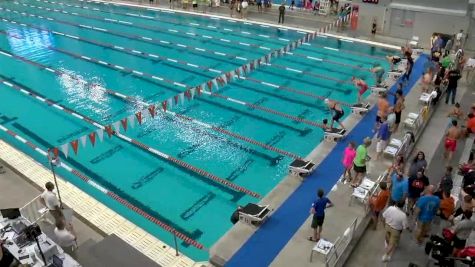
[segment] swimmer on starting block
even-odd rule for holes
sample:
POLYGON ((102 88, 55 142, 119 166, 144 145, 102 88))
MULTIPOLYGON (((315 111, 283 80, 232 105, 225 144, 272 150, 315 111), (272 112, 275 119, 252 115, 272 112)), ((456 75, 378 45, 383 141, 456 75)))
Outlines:
POLYGON ((361 104, 361 100, 362 96, 369 88, 369 87, 364 80, 357 78, 353 76, 352 79, 353 84, 354 82, 355 87, 357 87, 359 88, 358 93, 357 104, 361 104))
POLYGON ((397 69, 394 69, 395 66, 402 61, 401 57, 396 55, 392 55, 394 56, 386 56, 386 58, 390 64, 390 71, 397 71, 397 69))
POLYGON ((340 125, 341 128, 344 129, 346 129, 345 128, 340 121, 340 119, 344 116, 344 112, 341 106, 335 101, 334 101, 327 98, 324 101, 328 108, 329 108, 332 115, 332 119, 331 123, 329 127, 331 129, 333 129, 333 126, 334 122, 335 122, 340 125))
POLYGON ((343 135, 346 131, 346 129, 331 128, 328 124, 328 119, 323 119, 323 128, 326 133, 329 133, 334 135, 338 134, 339 135, 343 135))
POLYGON ((378 63, 376 63, 372 66, 374 67, 369 70, 373 73, 374 73, 376 82, 376 87, 377 87, 381 86, 382 82, 383 76, 385 72, 384 68, 378 63))

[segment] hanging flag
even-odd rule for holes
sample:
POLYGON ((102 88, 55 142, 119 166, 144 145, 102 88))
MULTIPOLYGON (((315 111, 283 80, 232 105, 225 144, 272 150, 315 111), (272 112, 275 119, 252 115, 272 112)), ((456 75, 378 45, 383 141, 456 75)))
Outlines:
POLYGON ((226 79, 225 74, 223 74, 217 78, 217 80, 219 83, 219 85, 224 86, 226 83, 226 79))
POLYGON ((197 88, 192 88, 189 90, 191 95, 191 99, 193 100, 195 95, 196 89, 197 88))
POLYGON ((71 146, 72 146, 73 150, 75 153, 75 155, 77 155, 78 149, 78 140, 74 140, 70 142, 71 146))
POLYGON ((123 118, 125 119, 121 119, 120 122, 125 132, 127 131, 127 118, 123 118))
POLYGON ((262 58, 258 58, 260 59, 257 59, 257 63, 259 64, 256 64, 260 67, 261 66, 262 58))
POLYGON ((217 92, 219 89, 217 79, 213 79, 212 82, 214 86, 214 87, 216 90, 217 92))
POLYGON ((173 106, 173 101, 171 96, 168 100, 167 98, 167 106, 168 110, 172 110, 173 106))
POLYGON ((255 65, 256 63, 257 62, 254 61, 250 62, 250 70, 254 70, 255 69, 255 65))
POLYGON ((61 150, 66 158, 68 158, 69 144, 67 143, 62 145, 61 146, 61 150))
POLYGON ((57 158, 59 154, 59 152, 58 147, 57 149, 56 147, 52 149, 54 157, 55 158, 57 158))
POLYGON ((210 92, 212 91, 212 89, 213 81, 211 80, 207 82, 207 85, 210 92))
POLYGON ((89 138, 92 145, 94 148, 96 137, 96 136, 95 132, 91 132, 90 134, 89 132, 89 138))
POLYGON ((107 125, 106 127, 105 125, 105 129, 107 133, 109 138, 111 138, 111 137, 113 134, 113 130, 111 125, 107 125))
POLYGON ((162 103, 162 107, 165 113, 167 110, 167 101, 163 101, 162 103))
POLYGON ((151 117, 154 118, 155 114, 156 116, 155 105, 154 106, 153 104, 149 106, 148 109, 149 112, 151 117))
POLYGON ((265 59, 264 59, 266 63, 266 65, 269 61, 269 56, 267 55, 264 56, 265 59))
POLYGON ((231 80, 231 74, 232 73, 228 72, 226 73, 225 74, 225 80, 228 84, 231 80))
POLYGON ((240 77, 242 66, 240 67, 239 68, 235 70, 235 72, 239 79, 240 77))
POLYGON ((142 114, 140 111, 135 114, 135 115, 140 126, 142 123, 142 114))
POLYGON ((99 136, 99 141, 101 142, 103 141, 103 137, 104 133, 103 129, 100 129, 96 130, 96 131, 98 138, 99 136))
MULTIPOLYGON (((251 71, 251 65, 252 64, 249 63, 245 64, 246 68, 248 71, 249 72, 251 71)), ((248 73, 244 73, 247 75, 248 73)))
POLYGON ((202 85, 201 85, 197 87, 197 92, 199 97, 201 95, 201 91, 203 87, 202 85))
POLYGON ((188 90, 187 90, 184 92, 184 95, 189 101, 191 97, 190 91, 188 90))
POLYGON ((247 65, 246 64, 242 66, 243 70, 243 75, 247 75, 246 74, 248 71, 247 65))
POLYGON ((135 121, 134 114, 130 115, 128 117, 128 123, 132 129, 133 127, 134 129, 135 123, 135 121))
POLYGON ((112 125, 116 133, 120 133, 120 126, 121 122, 119 121, 115 121, 117 122, 112 123, 112 125))
POLYGON ((184 104, 184 93, 183 92, 179 94, 180 102, 182 104, 184 104))
POLYGON ((175 97, 174 95, 175 105, 178 105, 179 95, 175 95, 175 97))
POLYGON ((84 149, 85 145, 86 147, 87 135, 82 136, 80 138, 81 144, 84 149))

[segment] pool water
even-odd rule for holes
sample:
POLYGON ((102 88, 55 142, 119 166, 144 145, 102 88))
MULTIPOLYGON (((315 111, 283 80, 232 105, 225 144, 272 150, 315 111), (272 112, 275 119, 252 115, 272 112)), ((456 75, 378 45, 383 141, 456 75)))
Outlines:
MULTIPOLYGON (((160 103, 190 87, 202 84, 224 72, 233 70, 249 61, 254 60, 303 36, 302 32, 262 25, 177 13, 70 0, 52 2, 38 1, 2 1, 0 17, 0 79, 23 87, 92 119, 105 126, 134 114, 145 106, 115 97, 96 87, 77 82, 66 75, 57 76, 49 70, 57 70, 148 103, 160 103), (88 57, 166 79, 162 81, 153 78, 125 73, 119 69, 91 62, 88 57), (28 64, 18 56, 39 64, 28 64)), ((85 147, 80 144, 77 156, 70 147, 68 157, 61 153, 62 160, 89 177, 95 182, 184 234, 209 248, 231 227, 230 216, 237 206, 259 201, 253 197, 223 186, 117 138, 105 136, 103 142, 97 141, 94 147, 88 142, 85 147)), ((322 100, 276 88, 276 85, 348 103, 355 102, 357 91, 349 81, 353 75, 374 85, 374 78, 368 70, 375 62, 387 66, 384 56, 392 51, 345 40, 322 36, 294 50, 292 54, 272 60, 270 65, 258 68, 245 79, 237 79, 221 89, 218 94, 307 120, 319 122, 330 115, 322 100)), ((263 196, 272 190, 285 176, 292 158, 184 120, 160 113, 154 118, 146 118, 141 126, 130 127, 122 133, 151 147, 263 196)), ((323 132, 318 127, 220 98, 203 95, 172 108, 173 111, 265 144, 304 157, 322 140, 323 132)), ((92 125, 0 83, 0 123, 43 149, 59 147, 97 129, 92 125)), ((173 235, 62 169, 57 169, 62 176, 108 206, 168 244, 173 245, 173 235)), ((196 261, 207 260, 207 252, 182 242, 179 249, 196 261)), ((1 137, 47 166, 47 160, 31 152, 27 147, 2 132, 1 137)), ((350 112, 345 106, 345 115, 350 112)))

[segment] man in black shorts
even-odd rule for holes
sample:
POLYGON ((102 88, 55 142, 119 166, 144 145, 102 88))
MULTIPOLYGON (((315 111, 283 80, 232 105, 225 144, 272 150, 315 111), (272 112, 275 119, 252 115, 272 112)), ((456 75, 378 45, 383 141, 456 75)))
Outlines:
POLYGON ((308 238, 309 241, 313 241, 315 242, 319 241, 325 216, 325 208, 333 206, 333 204, 328 198, 324 196, 324 193, 323 189, 319 189, 317 193, 318 197, 318 199, 313 202, 312 205, 310 212, 313 215, 311 224, 311 228, 314 230, 313 235, 308 238))

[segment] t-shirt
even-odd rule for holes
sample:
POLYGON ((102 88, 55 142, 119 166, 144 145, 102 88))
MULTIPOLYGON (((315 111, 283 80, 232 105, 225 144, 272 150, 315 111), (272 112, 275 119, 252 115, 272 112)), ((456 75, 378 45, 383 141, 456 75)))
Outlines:
POLYGON ((405 178, 401 179, 403 180, 398 180, 397 176, 399 175, 396 172, 394 175, 393 173, 391 180, 392 180, 391 191, 391 199, 394 201, 398 201, 402 200, 403 196, 408 192, 408 180, 405 178))
POLYGON ((352 148, 348 147, 346 147, 344 151, 343 164, 346 167, 351 167, 354 159, 356 155, 356 151, 352 148))
POLYGON ((461 41, 463 37, 463 33, 460 32, 456 34, 456 39, 457 41, 461 41))
POLYGON ((412 163, 410 166, 408 175, 411 176, 415 176, 419 170, 425 169, 427 167, 427 163, 426 160, 419 160, 417 161, 412 163))
POLYGON ((384 141, 388 141, 390 136, 389 125, 387 122, 383 122, 385 123, 381 124, 379 130, 378 128, 377 138, 384 141))
POLYGON ((467 121, 466 126, 467 128, 471 130, 472 133, 475 133, 475 117, 474 117, 472 118, 471 118, 467 121))
POLYGON ((54 232, 57 240, 56 241, 58 245, 64 248, 70 247, 74 245, 75 243, 75 237, 72 233, 65 229, 61 230, 55 227, 54 232))
POLYGON ((462 181, 462 187, 464 188, 468 186, 473 185, 475 182, 475 171, 470 171, 464 175, 462 181))
POLYGON ((387 203, 390 196, 390 194, 389 190, 383 190, 379 192, 379 193, 374 204, 374 209, 375 211, 379 211, 383 210, 387 203))
POLYGON ((356 152, 356 156, 353 163, 354 163, 355 166, 361 167, 365 166, 365 161, 367 157, 367 150, 366 146, 362 144, 358 146, 356 152))
POLYGON ((450 70, 447 75, 448 83, 447 87, 452 88, 456 88, 457 86, 458 81, 461 77, 461 75, 459 71, 457 70, 450 70))
POLYGON ((407 228, 408 224, 407 220, 407 216, 402 210, 397 207, 393 206, 389 206, 383 213, 383 217, 386 223, 387 224, 392 228, 398 230, 402 230, 406 228, 407 228))
POLYGON ((312 207, 315 211, 315 212, 314 216, 319 217, 323 217, 325 214, 325 209, 328 203, 332 203, 331 202, 327 197, 323 197, 317 200, 312 203, 312 207))
POLYGON ((425 187, 429 185, 429 180, 425 175, 421 178, 417 178, 416 176, 411 176, 408 180, 408 194, 410 198, 416 198, 420 197, 420 196, 423 191, 425 187))
POLYGON ((429 196, 423 196, 417 201, 416 205, 420 210, 420 212, 418 216, 418 220, 423 223, 431 222, 436 213, 439 209, 440 205, 440 200, 438 197, 431 195, 427 195, 429 196))
POLYGON ((45 202, 46 206, 49 210, 56 210, 56 207, 59 207, 60 204, 58 199, 54 193, 50 191, 46 190, 41 194, 41 198, 43 198, 45 202))
POLYGON ((444 216, 446 219, 450 217, 450 215, 452 215, 455 209, 455 203, 453 198, 451 197, 445 197, 441 200, 440 204, 440 208, 441 212, 444 216))
POLYGON ((279 8, 279 12, 281 13, 285 13, 285 6, 283 5, 282 4, 279 8))

